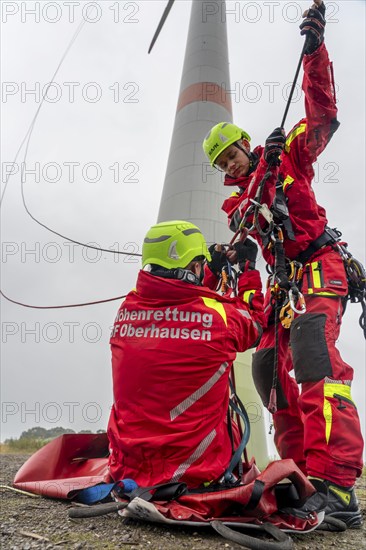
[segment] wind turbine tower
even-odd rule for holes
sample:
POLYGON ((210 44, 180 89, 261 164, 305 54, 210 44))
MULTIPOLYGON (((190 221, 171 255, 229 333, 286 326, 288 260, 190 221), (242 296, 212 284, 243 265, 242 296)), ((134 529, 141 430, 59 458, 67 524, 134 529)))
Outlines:
POLYGON ((193 0, 182 76, 175 120, 165 180, 158 218, 158 222, 170 219, 186 219, 198 225, 209 242, 227 242, 231 239, 225 216, 221 209, 221 205, 225 197, 222 174, 211 168, 202 151, 202 141, 212 125, 220 121, 232 121, 232 110, 230 90, 227 32, 225 17, 225 2, 219 1, 211 2, 199 0, 193 0))
MULTIPOLYGON (((223 184, 223 174, 212 168, 205 157, 202 148, 203 139, 213 125, 221 121, 232 122, 232 114, 225 1, 192 0, 192 4, 187 43, 179 95, 169 156, 158 218, 158 222, 176 219, 188 220, 200 227, 208 242, 228 243, 232 236, 227 225, 226 216, 221 210, 221 204, 227 196, 223 184)), ((236 382, 238 393, 247 408, 251 423, 252 435, 248 445, 248 456, 254 455, 260 468, 268 463, 268 457, 262 404, 252 382, 251 371, 251 354, 247 353, 238 355, 235 365, 236 382)), ((150 47, 150 52, 174 2, 169 0, 150 47)))

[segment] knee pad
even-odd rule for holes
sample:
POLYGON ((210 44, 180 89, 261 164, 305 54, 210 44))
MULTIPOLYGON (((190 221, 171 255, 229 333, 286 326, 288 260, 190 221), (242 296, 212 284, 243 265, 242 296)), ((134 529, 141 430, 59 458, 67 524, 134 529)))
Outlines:
POLYGON ((320 381, 327 376, 332 377, 332 368, 326 340, 325 331, 326 315, 319 313, 305 313, 294 320, 291 325, 290 332, 290 340, 296 383, 320 381))
MULTIPOLYGON (((273 380, 274 362, 274 348, 264 348, 253 354, 252 369, 252 375, 255 386, 260 396, 264 406, 267 408, 269 403, 270 394, 273 380)), ((278 378, 276 387, 277 397, 277 410, 288 408, 288 403, 279 380, 278 378)))

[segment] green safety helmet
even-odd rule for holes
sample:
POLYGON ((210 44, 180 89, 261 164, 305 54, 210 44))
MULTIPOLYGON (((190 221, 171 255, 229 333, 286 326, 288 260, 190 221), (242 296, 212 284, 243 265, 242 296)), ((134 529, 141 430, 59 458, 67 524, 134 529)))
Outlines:
POLYGON ((151 227, 144 239, 142 250, 142 268, 149 264, 155 264, 169 269, 180 268, 184 268, 196 257, 201 257, 211 261, 211 257, 205 240, 203 235, 197 226, 187 221, 176 220, 159 223, 151 227))
POLYGON ((214 166, 216 160, 221 153, 232 144, 240 140, 245 139, 250 142, 251 139, 248 133, 234 124, 226 122, 221 122, 212 128, 203 141, 203 149, 211 164, 211 166, 214 166))

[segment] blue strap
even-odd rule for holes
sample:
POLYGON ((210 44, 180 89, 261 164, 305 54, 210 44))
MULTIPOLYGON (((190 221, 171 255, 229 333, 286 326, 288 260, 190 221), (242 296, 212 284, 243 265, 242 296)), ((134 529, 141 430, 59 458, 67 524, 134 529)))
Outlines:
POLYGON ((104 483, 89 487, 82 490, 77 494, 76 499, 81 503, 89 505, 94 504, 97 502, 105 500, 116 487, 123 493, 130 493, 138 487, 135 481, 129 478, 123 480, 108 484, 104 483))

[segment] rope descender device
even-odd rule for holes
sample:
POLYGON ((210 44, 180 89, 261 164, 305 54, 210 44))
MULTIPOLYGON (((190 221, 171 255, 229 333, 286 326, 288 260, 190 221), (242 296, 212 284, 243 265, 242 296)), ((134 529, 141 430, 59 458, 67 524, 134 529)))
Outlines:
POLYGON ((288 292, 288 296, 281 308, 279 314, 279 319, 281 323, 284 328, 289 329, 294 318, 294 314, 303 315, 306 311, 306 304, 305 299, 302 293, 298 290, 295 284, 288 292))
POLYGON ((285 329, 289 329, 294 318, 294 312, 291 306, 290 300, 286 300, 285 304, 282 307, 279 314, 279 319, 282 325, 285 329))

